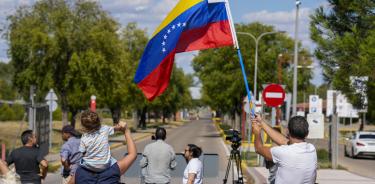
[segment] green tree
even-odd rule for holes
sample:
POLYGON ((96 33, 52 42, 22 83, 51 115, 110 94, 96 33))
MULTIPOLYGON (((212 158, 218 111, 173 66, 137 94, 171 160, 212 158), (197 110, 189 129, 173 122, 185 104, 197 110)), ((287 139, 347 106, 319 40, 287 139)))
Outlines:
POLYGON ((134 77, 137 67, 142 55, 148 41, 148 37, 146 31, 138 28, 136 23, 132 22, 127 25, 122 31, 121 36, 122 45, 125 51, 125 52, 129 53, 129 57, 126 61, 127 67, 124 77, 126 77, 126 87, 127 95, 124 96, 123 99, 126 103, 128 105, 127 110, 136 110, 138 117, 141 117, 140 121, 138 124, 139 127, 145 127, 146 120, 147 106, 149 103, 145 98, 140 90, 133 81, 134 77))
MULTIPOLYGON (((193 67, 202 84, 202 100, 212 108, 222 113, 227 113, 233 116, 241 112, 241 106, 243 98, 246 94, 245 87, 238 58, 234 49, 226 46, 225 48, 213 49, 202 51, 199 54, 194 60, 193 67)), ((272 83, 276 83, 280 82, 287 85, 288 92, 292 89, 292 71, 290 67, 290 59, 293 52, 293 40, 286 35, 278 34, 264 36, 259 44, 258 55, 259 53, 258 70, 258 91, 263 88, 261 84, 272 83), (278 69, 282 70, 280 71, 281 77, 278 77, 278 69), (279 66, 278 62, 282 62, 279 66), (282 54, 281 58, 278 57, 282 54)), ((255 43, 251 38, 240 35, 238 37, 245 64, 246 72, 248 77, 247 81, 250 87, 253 86, 254 58, 255 43)), ((236 25, 237 32, 249 32, 257 36, 264 32, 274 31, 274 28, 260 23, 254 23, 250 24, 242 24, 236 25)), ((311 78, 311 71, 300 71, 298 79, 298 89, 304 89, 311 85, 309 81, 311 78)), ((299 63, 303 65, 310 65, 311 59, 306 49, 301 48, 299 53, 301 57, 299 63)), ((302 97, 304 95, 298 94, 302 97)))
POLYGON ((351 85, 350 76, 368 76, 367 89, 369 117, 375 120, 375 75, 374 71, 375 67, 375 63, 373 59, 375 56, 375 14, 374 16, 375 2, 372 0, 356 0, 358 1, 343 0, 339 1, 335 0, 328 0, 329 5, 327 8, 321 7, 317 8, 311 17, 310 30, 312 39, 317 45, 315 52, 315 56, 320 60, 320 64, 323 66, 325 79, 328 83, 333 85, 334 89, 342 91, 357 108, 362 108, 364 102, 359 97, 360 95, 356 94, 355 90, 351 85))
POLYGON ((72 113, 71 122, 74 126, 75 116, 80 109, 86 109, 89 104, 90 96, 97 93, 98 99, 98 104, 105 104, 107 95, 112 96, 108 91, 114 89, 115 81, 120 69, 123 67, 122 60, 122 53, 117 32, 119 28, 118 23, 111 18, 95 1, 88 1, 82 0, 73 2, 61 0, 42 0, 36 2, 32 7, 20 7, 9 19, 10 23, 7 36, 10 44, 9 52, 11 57, 11 62, 15 69, 14 84, 25 97, 28 95, 28 90, 30 85, 36 85, 38 90, 37 94, 41 99, 45 95, 49 88, 54 88, 59 97, 63 116, 63 122, 66 123, 68 118, 68 110, 72 113))
POLYGON ((17 91, 13 88, 12 82, 12 78, 14 74, 14 69, 12 65, 8 63, 6 63, 0 62, 0 99, 5 100, 13 100, 15 99, 17 95, 17 91))

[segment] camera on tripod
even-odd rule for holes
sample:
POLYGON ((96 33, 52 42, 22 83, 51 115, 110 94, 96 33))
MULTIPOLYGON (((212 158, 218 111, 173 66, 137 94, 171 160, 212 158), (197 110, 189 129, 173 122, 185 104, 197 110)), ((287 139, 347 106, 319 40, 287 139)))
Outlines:
POLYGON ((237 149, 241 146, 241 139, 240 132, 237 130, 231 129, 227 131, 226 132, 226 140, 231 142, 231 146, 232 148, 228 161, 228 163, 225 176, 223 180, 223 184, 226 184, 227 182, 230 170, 232 170, 232 183, 235 184, 243 184, 243 175, 241 165, 241 155, 240 150, 237 149), (236 166, 237 170, 237 177, 234 177, 234 166, 236 166), (237 180, 234 179, 236 178, 237 180))
POLYGON ((231 129, 226 132, 227 134, 226 140, 231 142, 232 144, 232 149, 238 149, 241 145, 241 139, 242 141, 239 130, 231 129))

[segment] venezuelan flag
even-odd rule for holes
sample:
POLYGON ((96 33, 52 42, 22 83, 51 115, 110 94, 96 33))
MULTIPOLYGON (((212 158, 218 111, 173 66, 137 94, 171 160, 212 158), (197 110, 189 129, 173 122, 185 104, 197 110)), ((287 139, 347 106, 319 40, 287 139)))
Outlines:
POLYGON ((135 82, 142 91, 148 100, 152 100, 164 92, 168 86, 170 79, 171 72, 173 68, 174 58, 176 53, 233 45, 233 39, 231 31, 230 24, 227 14, 225 2, 219 2, 211 3, 210 0, 181 0, 154 32, 146 47, 135 75, 135 82))

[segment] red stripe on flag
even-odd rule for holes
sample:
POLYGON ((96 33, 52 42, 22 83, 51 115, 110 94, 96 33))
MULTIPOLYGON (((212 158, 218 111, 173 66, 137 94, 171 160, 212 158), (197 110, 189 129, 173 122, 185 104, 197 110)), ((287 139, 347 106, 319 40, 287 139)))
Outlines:
POLYGON ((151 101, 156 97, 160 95, 167 89, 170 79, 171 72, 172 72, 175 54, 175 50, 173 50, 173 51, 169 53, 155 69, 146 77, 140 82, 137 85, 142 91, 148 100, 151 101))
POLYGON ((176 48, 177 53, 181 52, 185 52, 189 51, 206 49, 210 48, 214 48, 224 46, 228 46, 233 45, 233 41, 230 29, 229 20, 225 20, 208 24, 206 26, 189 30, 182 33, 176 48))

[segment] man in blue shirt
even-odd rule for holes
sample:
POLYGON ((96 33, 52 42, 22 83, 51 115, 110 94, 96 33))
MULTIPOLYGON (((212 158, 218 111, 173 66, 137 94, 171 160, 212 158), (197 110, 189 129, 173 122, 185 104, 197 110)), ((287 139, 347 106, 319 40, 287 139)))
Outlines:
POLYGON ((82 156, 81 152, 79 152, 79 148, 80 142, 79 133, 76 132, 73 126, 69 125, 67 125, 62 128, 62 139, 67 142, 65 142, 62 147, 60 153, 61 160, 62 166, 62 173, 63 179, 62 184, 74 183, 73 179, 80 160, 82 156))

